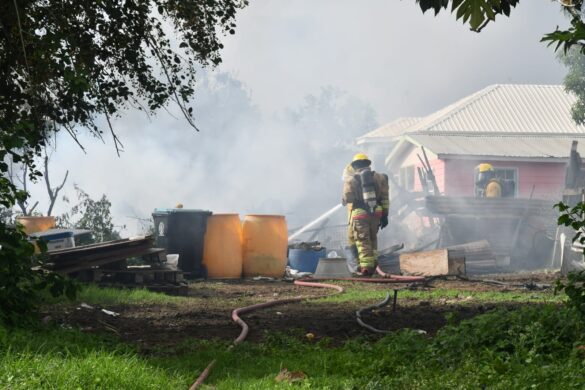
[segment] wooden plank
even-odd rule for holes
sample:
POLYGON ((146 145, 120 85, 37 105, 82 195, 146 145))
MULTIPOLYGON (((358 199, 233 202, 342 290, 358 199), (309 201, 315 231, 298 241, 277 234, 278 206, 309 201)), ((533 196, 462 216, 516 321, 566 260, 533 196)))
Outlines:
POLYGON ((400 266, 401 271, 407 274, 414 275, 430 276, 447 275, 465 275, 465 259, 460 257, 450 256, 448 249, 438 249, 430 251, 410 253, 401 254, 399 258, 400 266))
POLYGON ((127 258, 140 255, 142 248, 126 248, 125 250, 121 250, 113 255, 107 255, 107 257, 95 258, 89 261, 81 261, 76 263, 72 263, 64 265, 60 264, 48 264, 47 268, 63 274, 70 273, 115 262, 127 259, 127 258))
POLYGON ((104 242, 92 244, 69 248, 64 248, 50 253, 50 257, 59 257, 63 255, 69 255, 78 253, 82 252, 98 251, 114 247, 139 245, 144 243, 153 241, 153 236, 147 236, 138 238, 131 239, 127 238, 118 240, 104 242))
POLYGON ((450 252, 450 256, 455 257, 465 258, 468 265, 471 261, 484 260, 495 260, 495 256, 488 241, 484 239, 485 240, 476 241, 463 244, 450 246, 447 248, 450 252))

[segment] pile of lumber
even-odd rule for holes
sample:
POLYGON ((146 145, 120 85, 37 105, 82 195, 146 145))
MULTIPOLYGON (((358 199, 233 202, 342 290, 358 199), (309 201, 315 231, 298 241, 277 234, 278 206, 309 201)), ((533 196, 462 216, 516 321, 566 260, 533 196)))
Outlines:
POLYGON ((75 272, 125 260, 131 257, 141 256, 148 253, 151 249, 153 244, 152 236, 129 239, 124 239, 64 249, 53 251, 48 253, 48 260, 46 266, 50 270, 64 274, 69 274, 75 272))
POLYGON ((498 265, 494 251, 487 240, 481 240, 473 242, 459 245, 451 246, 447 248, 455 257, 465 258, 466 268, 467 273, 473 274, 498 272, 498 265))
POLYGON ((84 281, 95 282, 101 285, 120 285, 140 287, 144 287, 157 291, 164 291, 176 294, 183 294, 187 288, 183 281, 183 271, 166 267, 166 251, 161 248, 153 248, 153 236, 146 236, 112 241, 57 250, 47 253, 47 257, 44 267, 49 270, 73 277, 84 281), (131 258, 140 258, 144 264, 139 266, 129 266, 126 260, 131 258))

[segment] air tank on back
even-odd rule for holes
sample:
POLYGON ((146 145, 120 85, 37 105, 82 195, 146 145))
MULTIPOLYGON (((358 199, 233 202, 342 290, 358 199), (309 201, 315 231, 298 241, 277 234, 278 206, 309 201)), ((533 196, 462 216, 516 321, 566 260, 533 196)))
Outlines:
POLYGON ((278 278, 282 277, 285 271, 287 260, 287 253, 288 237, 286 221, 284 216, 276 215, 246 215, 243 224, 243 273, 244 277, 264 276, 278 278))
POLYGON ((203 265, 206 267, 207 277, 211 279, 236 279, 241 277, 242 273, 242 226, 238 214, 213 214, 207 220, 207 229, 205 234, 204 243, 203 265))

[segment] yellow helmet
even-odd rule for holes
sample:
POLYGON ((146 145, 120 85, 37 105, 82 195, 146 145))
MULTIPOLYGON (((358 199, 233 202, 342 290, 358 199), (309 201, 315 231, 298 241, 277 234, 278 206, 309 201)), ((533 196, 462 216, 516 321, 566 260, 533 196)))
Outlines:
POLYGON ((183 207, 183 204, 182 203, 178 203, 175 207, 175 208, 180 209, 184 208, 183 207))
POLYGON ((364 153, 358 153, 354 155, 352 162, 360 161, 364 161, 364 160, 372 162, 371 161, 364 153))
POLYGON ((482 173, 490 171, 494 171, 494 169, 492 165, 488 163, 482 163, 478 165, 479 174, 480 173, 482 173))

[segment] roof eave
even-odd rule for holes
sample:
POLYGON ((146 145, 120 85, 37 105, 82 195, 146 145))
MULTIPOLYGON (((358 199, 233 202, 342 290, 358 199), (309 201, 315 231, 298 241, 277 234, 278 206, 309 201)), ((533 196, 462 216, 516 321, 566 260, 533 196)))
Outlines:
POLYGON ((483 155, 463 155, 451 154, 439 153, 437 155, 439 159, 444 160, 448 159, 459 160, 478 160, 501 161, 511 161, 534 162, 563 163, 567 163, 570 157, 541 157, 535 156, 531 157, 525 156, 505 156, 483 155))
POLYGON ((356 139, 356 145, 361 145, 369 143, 377 143, 375 144, 381 143, 385 143, 394 141, 398 137, 393 137, 389 136, 387 137, 361 137, 356 139))

